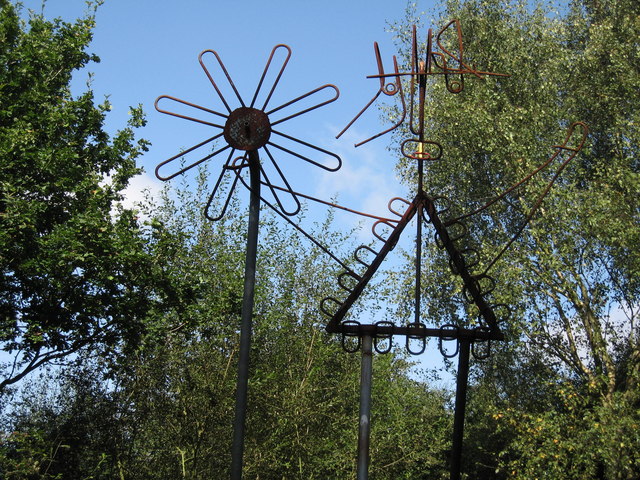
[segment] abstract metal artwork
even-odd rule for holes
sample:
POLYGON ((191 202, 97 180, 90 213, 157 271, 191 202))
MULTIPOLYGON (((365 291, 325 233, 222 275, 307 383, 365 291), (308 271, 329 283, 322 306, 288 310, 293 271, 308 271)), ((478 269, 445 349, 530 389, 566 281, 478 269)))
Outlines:
POLYGON ((405 336, 407 352, 418 355, 425 351, 427 338, 436 336, 441 354, 449 359, 458 355, 458 366, 450 467, 450 479, 460 479, 463 432, 470 356, 482 359, 490 355, 490 342, 505 339, 499 325, 509 316, 509 306, 491 303, 491 295, 497 284, 489 272, 508 248, 521 234, 534 215, 561 172, 580 150, 585 142, 587 131, 586 125, 578 122, 569 126, 563 143, 552 147, 554 151, 549 158, 531 173, 477 209, 456 217, 450 217, 445 205, 450 203, 448 199, 429 195, 424 184, 425 162, 442 161, 443 145, 428 138, 425 128, 425 105, 428 77, 443 76, 449 93, 457 94, 463 91, 465 77, 509 76, 505 74, 481 71, 465 63, 462 30, 459 20, 452 20, 434 36, 429 28, 424 56, 420 57, 415 25, 412 34, 412 47, 409 71, 399 71, 397 57, 393 57, 394 72, 385 73, 378 44, 374 42, 374 51, 379 72, 367 78, 379 79, 379 88, 373 98, 338 135, 339 138, 382 94, 399 97, 400 107, 399 119, 391 127, 356 144, 360 146, 400 127, 406 120, 408 110, 408 130, 412 136, 401 143, 400 150, 404 157, 417 163, 416 193, 413 199, 394 198, 389 203, 389 210, 395 219, 379 219, 372 225, 372 233, 382 244, 378 251, 364 244, 354 252, 355 264, 362 267, 360 272, 348 267, 338 278, 338 283, 345 293, 345 299, 325 298, 320 308, 329 318, 327 332, 342 334, 344 347, 350 351, 362 349, 361 394, 358 460, 358 480, 368 479, 372 348, 379 353, 387 353, 391 348, 393 335, 405 336), (413 218, 416 218, 413 322, 400 326, 388 321, 368 323, 344 319, 378 270, 413 218), (479 269, 479 252, 462 241, 469 231, 464 220, 489 208, 554 163, 560 163, 552 178, 533 204, 524 220, 508 242, 486 265, 479 269), (472 328, 450 322, 431 328, 422 321, 422 247, 424 243, 423 224, 432 226, 437 245, 447 255, 451 271, 461 279, 465 301, 476 307, 477 325, 472 328), (454 48, 445 46, 443 37, 447 33, 453 38, 454 48), (345 336, 359 339, 354 347, 346 347, 345 336), (456 341, 454 352, 446 351, 444 342, 456 341), (403 92, 403 76, 408 84, 408 95, 403 92), (363 253, 369 257, 363 261, 363 253), (380 233, 385 228, 387 235, 380 233))
POLYGON ((341 160, 338 156, 319 147, 274 129, 278 125, 332 102, 338 98, 340 91, 333 85, 323 85, 274 108, 268 107, 291 55, 291 49, 285 45, 277 45, 272 50, 251 101, 248 107, 240 95, 218 53, 212 50, 205 50, 199 56, 200 65, 225 109, 224 113, 171 96, 163 95, 156 100, 156 108, 159 112, 215 128, 218 133, 160 163, 156 169, 156 177, 166 181, 223 153, 228 151, 227 158, 207 203, 205 215, 212 220, 219 220, 224 216, 238 181, 242 182, 250 191, 249 215, 241 321, 241 327, 231 472, 231 479, 241 479, 248 386, 250 346, 251 342, 261 193, 262 184, 269 189, 277 205, 263 201, 282 215, 295 215, 300 210, 301 204, 275 159, 272 149, 326 170, 333 171, 340 169, 341 160), (204 61, 207 55, 215 58, 239 105, 233 111, 204 61), (284 50, 286 55, 263 102, 257 103, 266 79, 278 50, 284 50), (293 113, 285 114, 286 108, 323 91, 329 91, 334 94, 328 99, 293 113), (287 140, 300 148, 331 157, 335 162, 332 166, 313 159, 307 154, 297 152, 278 143, 275 139, 287 140), (219 212, 212 214, 211 209, 227 175, 232 175, 230 188, 219 212), (162 101, 170 101, 206 117, 202 118, 160 108, 162 101), (197 158, 169 174, 162 174, 160 170, 194 153, 197 158), (273 183, 260 159, 259 150, 263 150, 280 183, 273 183), (203 154, 204 147, 215 148, 218 140, 223 141, 226 145, 207 154, 203 154), (293 208, 285 207, 282 197, 283 193, 288 194, 293 202, 293 208), (248 169, 250 177, 248 185, 240 175, 248 169), (224 120, 224 125, 214 121, 224 120))
POLYGON ((374 351, 382 354, 391 351, 393 336, 404 336, 408 353, 418 355, 425 352, 428 337, 437 337, 440 353, 449 358, 459 356, 449 478, 460 479, 463 431, 470 357, 484 358, 490 354, 490 342, 505 339, 500 327, 509 314, 509 306, 492 303, 492 294, 497 284, 489 272, 504 253, 521 234, 562 172, 583 146, 587 133, 587 126, 579 122, 568 127, 564 141, 552 147, 552 154, 528 175, 473 211, 452 218, 445 206, 448 199, 431 195, 425 186, 425 163, 443 160, 443 146, 429 138, 425 128, 425 102, 429 77, 443 77, 448 92, 455 94, 463 92, 466 77, 482 78, 509 75, 478 70, 465 62, 462 30, 459 21, 453 20, 435 34, 429 29, 425 48, 421 56, 415 26, 412 33, 411 59, 408 71, 401 70, 394 55, 392 73, 385 72, 378 44, 373 42, 378 73, 367 77, 378 80, 380 86, 371 100, 337 136, 342 136, 381 95, 398 99, 400 112, 395 124, 355 145, 360 146, 407 124, 410 137, 401 142, 400 151, 405 158, 416 163, 416 188, 412 200, 396 197, 389 201, 389 217, 382 217, 361 212, 295 191, 277 160, 282 155, 328 171, 338 171, 343 163, 338 155, 275 129, 280 124, 335 101, 340 93, 334 85, 323 85, 276 107, 269 105, 291 55, 289 46, 278 45, 272 50, 251 101, 245 104, 217 52, 207 49, 199 55, 199 62, 224 108, 224 113, 164 94, 156 100, 156 109, 160 112, 211 127, 217 131, 214 135, 160 163, 155 170, 158 179, 169 180, 221 154, 226 158, 208 201, 205 214, 212 221, 224 216, 236 186, 240 181, 250 192, 249 217, 234 429, 231 479, 242 479, 242 464, 257 244, 260 204, 268 206, 335 261, 343 270, 336 282, 344 293, 342 298, 326 297, 319 307, 328 316, 327 332, 341 335, 343 348, 351 353, 362 349, 360 412, 357 479, 368 479, 372 360, 374 351), (351 319, 352 308, 410 224, 415 226, 415 271, 413 275, 413 309, 411 321, 402 325, 389 321, 365 322, 351 319), (528 213, 506 245, 480 268, 479 251, 462 242, 469 231, 463 220, 485 211, 544 170, 556 168, 547 185, 535 200, 528 213), (423 227, 431 228, 437 245, 447 257, 452 272, 460 278, 464 299, 475 308, 477 320, 472 327, 449 322, 431 327, 423 322, 422 247, 427 240, 423 227), (345 262, 291 219, 300 211, 303 198, 373 219, 372 234, 381 245, 377 250, 368 244, 356 248, 353 262, 345 262), (232 109, 205 60, 213 56, 238 105, 232 109), (326 92, 331 96, 299 110, 287 113, 288 108, 298 108, 299 102, 326 92), (279 52, 284 54, 281 64, 273 70, 279 52), (226 183, 231 185, 223 199, 219 198, 226 183), (445 348, 446 342, 456 342, 452 352, 445 348), (275 76, 270 87, 264 87, 269 76, 275 76), (173 111, 160 106, 168 102, 174 105, 173 111), (194 112, 189 116, 180 109, 194 112), (249 181, 242 177, 249 171, 249 181))

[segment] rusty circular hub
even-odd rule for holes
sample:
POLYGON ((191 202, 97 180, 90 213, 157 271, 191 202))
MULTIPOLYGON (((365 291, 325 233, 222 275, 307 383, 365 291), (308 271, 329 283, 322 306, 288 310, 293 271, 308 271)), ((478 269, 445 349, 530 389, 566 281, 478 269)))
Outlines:
POLYGON ((263 146, 268 142, 271 132, 271 127, 268 116, 262 111, 254 108, 246 107, 240 107, 230 113, 224 128, 224 137, 228 144, 233 148, 246 151, 255 150, 263 146))

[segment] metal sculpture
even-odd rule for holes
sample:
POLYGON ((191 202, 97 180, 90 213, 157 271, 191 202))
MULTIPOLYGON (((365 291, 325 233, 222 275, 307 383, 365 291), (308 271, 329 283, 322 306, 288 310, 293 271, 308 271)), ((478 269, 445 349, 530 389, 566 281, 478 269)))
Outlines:
POLYGON ((244 443, 244 433, 247 404, 249 354, 251 341, 260 207, 262 184, 268 188, 278 207, 270 206, 283 215, 295 215, 301 208, 300 202, 274 157, 273 149, 328 171, 337 171, 342 163, 340 157, 319 147, 274 129, 278 125, 337 100, 339 93, 337 87, 329 84, 323 85, 274 108, 270 108, 269 104, 291 55, 291 48, 281 44, 273 48, 249 106, 243 101, 218 53, 212 50, 205 50, 199 56, 200 64, 226 110, 226 114, 172 96, 162 95, 155 101, 156 109, 160 112, 218 129, 218 133, 160 163, 156 169, 156 176, 162 180, 169 180, 228 150, 227 158, 207 203, 205 215, 213 221, 223 218, 239 179, 250 191, 248 233, 245 263, 244 289, 241 313, 241 328, 232 455, 231 478, 237 480, 242 478, 244 443), (206 55, 213 55, 240 105, 232 110, 204 60, 206 55), (161 170, 188 155, 201 152, 204 147, 212 147, 217 140, 223 141, 226 145, 190 162, 172 173, 162 175, 161 170), (262 104, 257 103, 277 50, 284 50, 286 55, 262 104), (322 91, 333 91, 333 97, 293 113, 274 118, 291 106, 322 91), (326 165, 304 154, 299 153, 276 142, 278 138, 333 158, 335 165, 326 165), (219 212, 212 214, 210 210, 214 204, 214 199, 222 190, 223 181, 226 175, 231 175, 231 186, 219 212), (205 114, 205 119, 164 109, 159 106, 164 100, 205 114), (273 183, 260 159, 259 150, 263 150, 281 184, 273 183), (293 202, 293 208, 285 207, 281 197, 282 193, 288 194, 293 202), (242 172, 249 170, 249 185, 242 178, 242 172), (221 118, 225 124, 217 123, 221 118), (243 152, 236 157, 236 151, 243 152))
POLYGON ((359 440, 358 445, 358 480, 368 479, 372 366, 373 352, 386 353, 391 350, 393 336, 405 336, 408 353, 419 355, 425 351, 427 337, 437 337, 440 352, 448 358, 459 356, 450 473, 452 480, 459 480, 467 385, 470 357, 483 358, 490 353, 490 342, 505 338, 499 326, 509 314, 508 306, 493 304, 490 297, 496 282, 488 273, 530 221, 559 175, 584 144, 588 128, 582 123, 571 124, 563 143, 553 146, 555 152, 533 172, 476 210, 451 219, 441 205, 446 199, 429 195, 424 184, 425 162, 441 160, 444 147, 428 138, 425 129, 425 103, 428 77, 443 76, 448 92, 463 92, 465 77, 509 76, 505 74, 480 71, 465 62, 461 25, 454 19, 435 35, 429 29, 424 56, 420 59, 416 31, 413 27, 410 71, 401 71, 394 55, 392 73, 385 73, 378 43, 373 42, 378 73, 367 78, 379 79, 379 87, 374 96, 339 134, 338 139, 382 94, 399 99, 401 112, 395 124, 355 145, 360 146, 404 125, 407 115, 411 137, 399 145, 403 156, 417 162, 417 188, 412 200, 395 197, 389 201, 389 217, 382 217, 358 211, 293 190, 274 154, 285 155, 328 171, 337 171, 343 163, 338 155, 274 129, 277 125, 335 101, 340 94, 336 86, 327 83, 272 109, 269 104, 291 55, 291 48, 278 44, 272 50, 250 103, 245 104, 217 52, 205 49, 199 56, 199 62, 225 109, 224 113, 164 94, 155 101, 159 112, 217 129, 216 134, 160 163, 155 170, 160 180, 169 180, 223 153, 228 154, 207 203, 205 215, 211 220, 219 220, 224 216, 238 181, 250 191, 249 215, 233 442, 231 479, 241 480, 252 320, 259 213, 261 204, 269 207, 345 269, 336 281, 345 294, 344 300, 328 296, 321 303, 320 308, 330 319, 326 328, 328 332, 342 335, 342 346, 349 352, 362 351, 359 440), (386 320, 367 324, 346 317, 412 220, 416 220, 415 246, 416 256, 413 295, 414 308, 412 321, 402 326, 386 320), (559 167, 512 238, 481 272, 477 272, 479 252, 460 243, 468 232, 464 220, 489 208, 556 161, 560 161, 559 167), (432 225, 437 244, 448 256, 451 269, 462 280, 464 297, 477 311, 479 326, 470 328, 451 323, 430 327, 422 321, 421 295, 423 223, 432 225), (379 250, 363 245, 354 252, 355 267, 350 266, 291 219, 301 210, 301 198, 373 219, 372 234, 382 245, 379 250), (205 61, 210 56, 214 57, 239 106, 231 108, 205 61), (291 114, 285 114, 286 109, 320 92, 331 92, 331 97, 291 114), (286 54, 263 101, 258 101, 278 50, 286 54), (167 102, 200 115, 194 116, 160 107, 167 102), (304 155, 278 142, 289 142, 311 152, 304 155), (444 36, 453 34, 456 48, 444 46, 444 36), (332 159, 330 165, 310 157, 313 152, 332 159), (180 159, 187 164, 163 174, 180 159), (454 352, 447 352, 444 342, 455 342, 454 352), (225 184, 232 185, 223 200, 219 201, 225 184), (202 154, 204 147, 214 149, 212 153, 202 154), (264 151, 267 162, 261 160, 259 151, 264 151), (242 175, 249 171, 249 182, 242 175), (221 204, 218 212, 211 210, 221 204))
POLYGON ((481 358, 489 356, 490 342, 505 339, 500 327, 509 311, 508 306, 491 304, 491 293, 495 287, 495 281, 489 272, 506 250, 520 235, 532 218, 561 172, 583 146, 587 132, 586 124, 576 122, 569 127, 564 142, 553 146, 555 151, 548 160, 524 178, 476 210, 454 218, 449 218, 446 211, 438 207, 445 199, 427 194, 424 183, 424 163, 441 160, 444 148, 439 143, 428 139, 425 130, 425 107, 427 80, 430 76, 444 76, 447 91, 456 94, 464 90, 464 77, 470 75, 478 78, 509 75, 478 70, 465 62, 462 29, 458 20, 452 20, 434 36, 432 30, 428 30, 425 55, 420 60, 416 31, 413 26, 410 71, 399 71, 397 57, 393 57, 393 73, 385 73, 378 44, 374 42, 374 50, 379 74, 368 76, 380 81, 377 93, 338 135, 339 138, 382 94, 400 99, 400 118, 390 127, 356 144, 356 148, 394 130, 404 124, 408 112, 402 80, 405 76, 409 85, 408 129, 414 137, 404 140, 400 147, 403 157, 417 162, 417 186, 413 200, 394 198, 389 203, 389 211, 397 218, 379 219, 372 225, 372 234, 383 244, 378 251, 362 244, 354 253, 355 264, 365 268, 363 272, 349 267, 338 277, 338 285, 345 291, 346 299, 326 297, 320 307, 330 319, 326 328, 328 332, 342 335, 345 349, 352 352, 362 348, 360 419, 358 450, 358 480, 368 479, 372 361, 372 352, 385 353, 390 350, 393 336, 405 336, 408 353, 417 355, 425 351, 427 337, 437 337, 441 354, 450 358, 458 356, 458 365, 450 471, 450 479, 460 479, 462 446, 470 356, 481 358), (363 323, 345 318, 413 218, 416 219, 415 250, 414 301, 413 321, 405 325, 399 325, 386 321, 363 323), (559 159, 560 165, 549 183, 539 196, 515 234, 482 271, 476 271, 480 256, 476 249, 461 244, 468 230, 463 220, 484 211, 559 159), (428 327, 421 319, 423 222, 432 226, 438 247, 446 252, 452 272, 461 278, 465 300, 476 307, 479 325, 473 329, 448 322, 440 327, 428 327), (456 50, 444 46, 443 36, 453 31, 456 50), (447 352, 443 346, 445 341, 456 341, 455 352, 447 352), (346 337, 358 338, 355 347, 347 346, 346 337), (370 261, 363 260, 362 252, 374 256, 370 261), (389 231, 386 237, 379 231, 385 228, 389 231))

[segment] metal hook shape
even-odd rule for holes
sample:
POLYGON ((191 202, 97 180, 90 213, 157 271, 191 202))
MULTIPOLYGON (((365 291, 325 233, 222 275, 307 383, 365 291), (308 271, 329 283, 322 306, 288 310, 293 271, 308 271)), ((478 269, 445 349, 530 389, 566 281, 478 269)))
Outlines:
POLYGON ((378 227, 381 225, 388 227, 393 231, 395 227, 396 226, 385 220, 379 220, 373 223, 371 230, 373 235, 379 240, 383 243, 387 243, 387 238, 384 238, 381 233, 378 232, 378 227))
POLYGON ((400 126, 404 121, 406 114, 406 107, 402 90, 402 85, 396 56, 393 56, 394 71, 395 83, 390 82, 386 83, 387 74, 385 73, 378 44, 374 41, 374 52, 378 69, 378 74, 372 77, 379 78, 380 86, 377 92, 373 97, 343 129, 335 138, 340 138, 360 117, 378 98, 382 94, 389 96, 399 95, 402 107, 402 113, 399 119, 394 125, 387 129, 360 142, 355 144, 356 148, 383 135, 392 131, 400 126))
MULTIPOLYGON (((345 351, 349 353, 353 353, 357 352, 360 348, 362 341, 362 339, 360 335, 356 333, 347 333, 343 331, 342 336, 341 344, 342 342, 342 347, 345 351), (355 347, 349 348, 347 345, 347 338, 357 338, 357 341, 355 347)), ((342 326, 354 326, 358 327, 361 325, 360 322, 352 320, 347 320, 342 322, 342 326)))
MULTIPOLYGON (((472 276, 472 280, 478 294, 483 297, 491 293, 495 288, 495 280, 490 276, 485 273, 480 274, 472 276)), ((465 285, 463 289, 463 295, 468 303, 475 303, 476 299, 476 294, 472 293, 468 285, 465 285)))
POLYGON ((240 177, 239 170, 249 165, 244 163, 239 166, 236 165, 238 160, 245 160, 245 156, 237 157, 232 161, 232 155, 234 151, 232 151, 225 164, 208 199, 205 209, 205 217, 212 221, 219 221, 225 214, 232 197, 234 191, 240 177), (234 178, 228 193, 222 207, 221 212, 217 215, 210 214, 214 199, 221 187, 223 179, 227 173, 232 171, 235 172, 234 178))
POLYGON ((425 331, 424 332, 424 335, 418 334, 406 334, 406 349, 410 354, 415 355, 421 355, 426 349, 427 338, 426 331, 426 325, 421 322, 412 322, 407 325, 407 327, 425 331), (416 350, 412 349, 411 342, 413 340, 420 340, 420 347, 416 350))
POLYGON ((399 217, 403 217, 406 211, 406 207, 404 212, 401 212, 398 210, 393 207, 394 202, 399 202, 404 203, 408 208, 411 204, 412 203, 403 198, 399 197, 393 197, 388 203, 388 210, 392 213, 399 217))
POLYGON ((460 262, 458 262, 452 257, 449 258, 449 265, 452 273, 458 275, 460 272, 456 264, 461 262, 466 271, 478 265, 480 259, 479 254, 477 250, 472 248, 468 248, 459 252, 459 256, 460 262), (471 260, 468 258, 471 257, 471 260))
MULTIPOLYGON (((390 333, 377 333, 374 337, 374 348, 377 353, 381 354, 385 354, 390 352, 393 344, 393 335, 390 333), (383 342, 388 340, 388 344, 384 348, 379 345, 383 342)), ((394 326, 393 322, 385 321, 380 321, 375 323, 376 327, 392 327, 394 326)))
POLYGON ((452 358, 458 355, 460 348, 458 337, 460 328, 455 324, 449 323, 441 326, 440 328, 440 332, 438 343, 440 352, 444 357, 448 358, 452 358), (444 348, 443 341, 456 341, 456 348, 453 354, 448 354, 444 348), (447 334, 447 332, 452 332, 452 334, 447 334))
MULTIPOLYGON (((454 242, 461 239, 467 235, 468 231, 467 225, 459 221, 453 222, 448 222, 444 225, 447 227, 447 233, 449 236, 449 241, 454 242), (453 227, 459 229, 459 232, 454 232, 452 233, 449 229, 449 227, 453 227)), ((441 238, 439 233, 437 232, 434 234, 436 245, 441 249, 445 248, 445 244, 441 238)))
POLYGON ((415 160, 421 160, 434 161, 439 160, 442 156, 443 149, 440 143, 433 141, 414 139, 406 139, 401 144, 401 152, 404 157, 415 160), (432 145, 436 147, 436 152, 429 152, 424 146, 427 145, 432 145), (417 144, 417 147, 411 148, 406 145, 417 144), (410 151, 406 151, 408 147, 410 151))
MULTIPOLYGON (((484 339, 476 337, 471 345, 471 352, 475 359, 480 360, 485 360, 491 356, 491 338, 484 339), (478 345, 486 345, 484 352, 478 349, 478 345)), ((476 327, 475 332, 491 333, 491 329, 487 327, 476 327)))
POLYGON ((359 257, 359 253, 361 250, 365 250, 371 253, 375 256, 379 254, 378 253, 370 247, 365 245, 360 245, 354 252, 354 259, 365 267, 367 268, 370 267, 370 264, 366 262, 359 257))
POLYGON ((278 44, 273 48, 266 64, 262 75, 259 81, 250 105, 253 108, 257 98, 272 61, 277 50, 282 48, 286 49, 287 53, 286 57, 284 60, 271 89, 267 97, 261 110, 265 110, 288 63, 292 53, 289 46, 282 44, 278 44))
POLYGON ((338 87, 332 84, 325 84, 310 91, 265 113, 269 115, 284 109, 300 101, 324 90, 334 90, 334 95, 328 99, 283 118, 271 122, 271 126, 273 126, 291 119, 317 109, 325 105, 327 105, 337 100, 340 93, 338 87))
POLYGON ((353 292, 353 287, 348 286, 343 283, 345 278, 349 277, 351 280, 355 280, 357 284, 361 279, 362 278, 351 271, 345 271, 338 276, 338 282, 339 286, 349 293, 353 292))
POLYGON ((342 305, 342 302, 332 297, 326 297, 320 301, 320 310, 326 315, 330 317, 334 316, 334 311, 329 311, 326 305, 329 301, 336 305, 337 305, 339 309, 342 305))
POLYGON ((207 77, 229 113, 233 112, 232 110, 210 72, 204 62, 204 58, 207 53, 213 54, 217 61, 236 97, 242 107, 246 107, 233 81, 219 55, 216 51, 208 49, 201 52, 198 57, 199 62, 207 77))

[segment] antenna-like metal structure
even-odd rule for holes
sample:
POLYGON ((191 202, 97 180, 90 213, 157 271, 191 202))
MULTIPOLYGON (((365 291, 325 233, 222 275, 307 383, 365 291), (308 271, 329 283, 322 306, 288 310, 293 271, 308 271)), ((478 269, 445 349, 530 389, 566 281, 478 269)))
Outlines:
POLYGON ((428 78, 443 77, 448 91, 455 94, 463 91, 465 78, 509 75, 482 71, 465 64, 461 25, 454 19, 435 35, 429 29, 425 53, 420 57, 415 26, 413 30, 410 70, 401 72, 394 55, 392 73, 385 72, 378 44, 373 42, 378 73, 369 77, 379 80, 378 92, 339 134, 338 139, 382 94, 399 99, 401 111, 398 120, 390 127, 356 144, 360 146, 396 129, 407 122, 411 137, 401 142, 400 149, 404 157, 417 163, 414 199, 394 198, 389 201, 389 216, 383 217, 358 211, 295 191, 275 158, 282 156, 332 172, 340 169, 342 161, 338 155, 280 131, 280 124, 335 101, 339 95, 337 87, 328 83, 275 107, 271 106, 274 93, 291 55, 291 49, 283 44, 273 47, 250 103, 244 103, 217 51, 205 50, 199 55, 199 62, 223 107, 222 112, 168 95, 160 96, 155 103, 159 112, 213 128, 211 136, 162 162, 156 167, 156 176, 162 180, 169 180, 209 160, 227 155, 206 206, 205 216, 214 221, 224 217, 238 182, 250 191, 248 231, 245 266, 231 472, 232 480, 242 479, 245 426, 260 209, 262 205, 270 208, 329 256, 344 270, 336 279, 345 296, 324 298, 319 306, 329 319, 325 330, 342 336, 342 346, 349 352, 362 351, 360 410, 357 480, 368 480, 372 366, 374 353, 388 353, 394 336, 404 336, 408 352, 414 355, 423 354, 429 337, 437 338, 440 352, 449 359, 458 356, 458 367, 450 471, 450 480, 460 479, 463 432, 470 357, 484 358, 490 354, 490 342, 505 339, 499 325, 509 316, 509 307, 492 302, 492 293, 496 285, 490 271, 509 246, 518 238, 563 170, 581 149, 586 139, 587 126, 580 122, 570 125, 563 143, 553 146, 554 152, 531 173, 476 210, 452 218, 446 207, 447 200, 430 194, 424 186, 425 162, 441 161, 444 147, 429 138, 426 131, 425 106, 428 78), (348 318, 352 308, 413 220, 416 226, 412 320, 399 326, 392 321, 362 322, 348 318), (484 268, 479 267, 479 251, 462 243, 469 230, 463 220, 484 211, 554 163, 560 163, 551 179, 536 200, 515 234, 484 268), (477 327, 467 327, 450 322, 430 327, 422 321, 422 247, 425 241, 422 227, 426 225, 433 229, 436 243, 448 258, 452 272, 461 279, 465 299, 477 311, 477 327), (354 253, 354 262, 343 261, 291 219, 301 210, 301 200, 308 200, 373 219, 372 234, 381 244, 378 250, 368 245, 359 246, 354 253), (208 64, 213 60, 232 94, 233 102, 228 102, 208 64), (300 101, 328 93, 329 97, 298 111, 300 101), (454 37, 454 47, 445 45, 444 36, 454 37), (275 67, 277 53, 284 54, 279 67, 275 67), (268 75, 276 77, 270 87, 265 87, 268 75), (456 342, 452 353, 444 346, 456 342))
POLYGON ((458 366, 450 470, 450 480, 459 480, 461 473, 462 444, 470 357, 482 358, 489 354, 491 341, 505 339, 499 325, 508 314, 508 306, 492 304, 491 295, 496 282, 489 272, 509 246, 518 238, 537 210, 560 173, 583 146, 588 131, 583 123, 571 124, 563 144, 554 146, 555 152, 536 170, 475 211, 453 218, 440 205, 444 199, 431 196, 424 186, 424 163, 442 160, 443 146, 429 139, 426 132, 425 106, 428 78, 442 75, 448 92, 455 94, 463 92, 465 77, 509 76, 505 74, 481 71, 465 63, 462 30, 459 20, 452 20, 435 35, 429 28, 424 55, 420 57, 415 26, 413 27, 410 71, 400 71, 395 55, 391 74, 385 72, 378 44, 373 42, 378 73, 369 77, 380 81, 377 93, 338 135, 339 138, 382 94, 400 99, 400 113, 394 125, 358 143, 357 147, 394 130, 407 122, 411 136, 401 143, 400 148, 404 157, 417 163, 415 197, 411 200, 396 198, 389 201, 389 210, 396 218, 376 220, 371 231, 383 245, 377 251, 368 246, 360 246, 354 253, 355 260, 364 270, 347 268, 337 280, 345 293, 345 298, 326 297, 320 307, 330 318, 326 328, 328 332, 358 338, 357 348, 347 348, 352 351, 362 348, 361 401, 357 479, 368 479, 372 347, 381 354, 391 349, 391 338, 396 335, 405 336, 407 349, 412 354, 424 353, 427 337, 437 337, 441 354, 450 358, 458 356, 458 366), (389 253, 393 250, 409 223, 416 219, 415 244, 414 308, 412 321, 404 326, 389 322, 363 323, 345 318, 389 253), (478 270, 480 253, 462 242, 468 231, 463 220, 490 207, 558 159, 561 163, 555 174, 511 239, 483 269, 478 270), (447 255, 452 272, 462 280, 464 296, 469 304, 476 306, 478 326, 471 328, 452 323, 446 323, 436 328, 429 328, 422 320, 421 296, 423 228, 423 223, 432 226, 438 247, 447 255), (448 352, 442 345, 449 341, 456 341, 455 352, 448 352), (454 38, 453 46, 445 45, 444 35, 454 38), (409 83, 409 93, 403 92, 403 84, 409 83), (575 146, 569 146, 574 136, 578 136, 575 146))
POLYGON ((291 48, 281 44, 273 48, 250 103, 245 105, 217 51, 205 50, 199 56, 200 64, 225 110, 221 112, 167 95, 160 96, 154 104, 159 112, 212 127, 216 134, 160 163, 156 169, 156 176, 162 180, 169 180, 225 152, 227 156, 207 204, 205 215, 211 220, 220 220, 224 215, 239 180, 250 190, 249 213, 241 320, 237 384, 232 449, 231 480, 238 480, 242 478, 251 340, 261 199, 261 185, 268 188, 279 212, 285 215, 295 215, 302 208, 297 193, 293 191, 274 155, 276 151, 329 171, 337 171, 341 165, 340 157, 319 147, 276 130, 278 125, 336 100, 340 94, 336 86, 326 84, 276 107, 269 105, 291 55, 291 48), (206 62, 209 57, 214 57, 239 106, 232 109, 206 62), (325 91, 332 93, 328 99, 292 113, 286 113, 288 108, 307 98, 325 91), (284 52, 285 56, 268 91, 264 90, 265 81, 278 51, 284 52), (216 196, 222 193, 224 180, 229 174, 231 186, 218 212, 213 212, 216 196), (333 160, 329 165, 313 159, 308 153, 300 153, 290 148, 291 143, 305 150, 318 153, 333 160), (188 165, 163 173, 177 161, 189 157, 188 165), (270 179, 265 163, 269 166, 278 181, 274 182, 270 179), (249 171, 249 185, 241 178, 244 171, 249 171), (282 194, 288 196, 293 206, 285 206, 282 194), (160 105, 168 102, 177 110, 168 110, 160 105), (213 153, 203 154, 205 148, 214 148, 213 153), (263 151, 266 161, 260 159, 259 151, 263 151), (218 148, 217 141, 225 145, 218 148), (185 110, 192 113, 180 113, 185 110))

